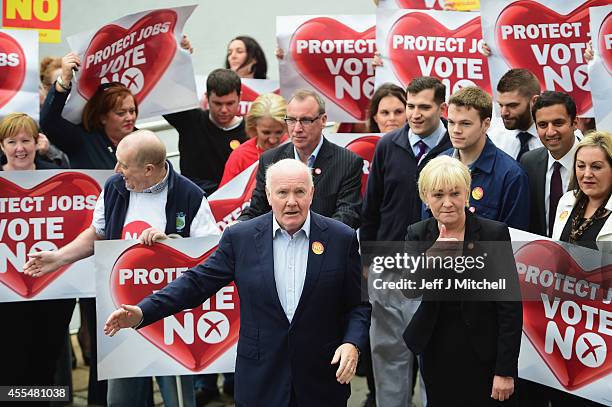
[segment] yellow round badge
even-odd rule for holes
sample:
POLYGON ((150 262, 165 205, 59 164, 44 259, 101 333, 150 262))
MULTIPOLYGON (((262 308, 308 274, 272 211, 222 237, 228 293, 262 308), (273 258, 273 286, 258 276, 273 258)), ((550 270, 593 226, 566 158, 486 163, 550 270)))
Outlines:
POLYGON ((324 250, 324 248, 323 244, 317 241, 316 241, 312 243, 312 250, 315 254, 319 255, 323 254, 324 250))
POLYGON ((229 144, 231 149, 234 150, 240 146, 241 142, 235 139, 234 139, 232 140, 231 140, 229 144))
POLYGON ((472 191, 471 195, 475 200, 479 200, 483 198, 484 194, 484 192, 482 188, 480 187, 475 187, 472 191))
POLYGON ((565 220, 568 217, 569 213, 568 211, 564 211, 559 215, 559 219, 561 220, 565 220))

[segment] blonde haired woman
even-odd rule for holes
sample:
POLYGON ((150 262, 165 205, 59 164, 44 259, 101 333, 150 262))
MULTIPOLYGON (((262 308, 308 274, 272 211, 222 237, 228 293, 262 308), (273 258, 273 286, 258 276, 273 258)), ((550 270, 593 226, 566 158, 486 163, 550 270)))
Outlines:
MULTIPOLYGON (((468 168, 457 159, 447 156, 440 156, 430 160, 420 173, 418 184, 419 195, 432 211, 433 217, 408 227, 406 241, 418 245, 422 245, 423 253, 428 253, 446 243, 453 242, 459 243, 464 257, 481 255, 484 249, 479 242, 508 242, 508 245, 486 245, 486 252, 495 263, 485 262, 484 269, 477 271, 494 279, 493 274, 505 277, 509 289, 502 297, 517 295, 514 301, 488 299, 483 295, 478 302, 462 296, 442 298, 440 294, 426 292, 415 314, 409 323, 403 335, 404 340, 411 351, 421 357, 421 365, 427 396, 427 404, 431 407, 443 406, 466 407, 497 405, 514 405, 516 399, 512 397, 517 376, 522 327, 522 305, 520 301, 517 275, 511 248, 509 230, 505 224, 475 215, 468 210, 471 177, 468 168)), ((412 297, 414 293, 405 292, 406 297, 412 297)), ((453 274, 441 274, 448 278, 453 274)))
POLYGON ((612 133, 597 131, 589 134, 579 143, 575 153, 573 174, 570 182, 569 191, 562 196, 558 204, 552 238, 596 249, 598 241, 612 241, 612 222, 610 214, 612 213, 612 133))
POLYGON ((287 139, 287 129, 284 120, 286 113, 287 104, 285 100, 282 96, 272 93, 267 93, 259 96, 252 104, 246 118, 246 132, 251 139, 244 143, 231 153, 226 163, 222 179, 220 183, 220 187, 227 183, 233 178, 259 159, 259 157, 263 152, 279 145, 287 139))

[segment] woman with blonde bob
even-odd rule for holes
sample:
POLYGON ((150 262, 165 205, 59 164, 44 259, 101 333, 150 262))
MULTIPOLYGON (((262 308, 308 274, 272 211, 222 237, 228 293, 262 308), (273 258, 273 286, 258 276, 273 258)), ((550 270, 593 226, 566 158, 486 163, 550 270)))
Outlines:
MULTIPOLYGON (((64 299, 4 302, 0 304, 0 314, 7 329, 0 339, 0 359, 4 365, 0 372, 0 385, 48 386, 53 384, 57 364, 62 348, 65 344, 66 334, 76 299, 64 299)), ((25 113, 10 113, 0 121, 0 146, 5 155, 1 158, 0 171, 25 171, 51 169, 60 169, 60 167, 40 159, 36 153, 36 146, 39 136, 37 123, 25 113)), ((21 270, 10 270, 4 270, 6 279, 17 281, 24 285, 32 285, 32 277, 20 276, 21 270)), ((24 216, 2 210, 2 220, 9 220, 8 230, 10 230, 10 220, 24 216)), ((8 237, 11 232, 5 231, 3 240, 7 245, 24 244, 8 237)))
MULTIPOLYGON (((425 292, 419 307, 403 335, 408 348, 414 353, 421 356, 423 376, 426 390, 428 406, 471 406, 510 405, 516 401, 512 396, 516 379, 522 327, 522 305, 520 301, 494 301, 484 298, 480 301, 468 301, 462 297, 458 299, 441 298, 442 293, 425 292)), ((431 210, 434 217, 408 226, 406 240, 410 242, 421 242, 422 248, 429 256, 448 242, 458 242, 464 257, 481 255, 481 245, 475 242, 510 241, 509 229, 505 224, 477 216, 467 210, 471 179, 468 168, 457 159, 447 156, 440 156, 431 160, 420 173, 418 188, 421 199, 431 210)), ((498 253, 488 256, 503 265, 501 272, 508 281, 508 287, 514 288, 514 295, 518 294, 518 283, 511 246, 502 245, 498 253)), ((483 270, 477 270, 480 274, 494 271, 486 261, 483 270)), ((406 291, 406 297, 415 297, 415 291, 406 291)), ((442 274, 450 278, 454 273, 442 274)))
POLYGON ((573 172, 568 191, 561 198, 558 204, 552 237, 554 239, 592 248, 597 250, 597 242, 606 241, 612 241, 612 198, 612 134, 607 132, 595 131, 584 137, 579 143, 575 152, 573 172))
POLYGON ((3 171, 14 170, 58 169, 61 167, 40 159, 37 154, 37 145, 39 138, 39 131, 38 126, 32 118, 24 113, 11 113, 4 118, 0 123, 0 147, 4 154, 0 159, 0 164, 3 171))
POLYGON ((275 147, 287 140, 287 130, 284 118, 286 115, 287 104, 285 100, 282 96, 273 93, 261 94, 252 104, 246 117, 245 127, 250 140, 244 143, 231 153, 226 163, 224 173, 221 181, 220 186, 224 185, 237 175, 259 159, 259 157, 263 152, 275 147))

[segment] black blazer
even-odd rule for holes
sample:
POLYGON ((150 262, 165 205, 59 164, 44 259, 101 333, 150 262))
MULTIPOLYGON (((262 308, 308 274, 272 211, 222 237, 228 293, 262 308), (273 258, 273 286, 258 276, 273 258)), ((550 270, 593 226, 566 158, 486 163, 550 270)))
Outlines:
MULTIPOLYGON (((460 301, 463 319, 457 323, 463 323, 469 333, 469 340, 481 361, 493 364, 495 375, 517 377, 518 373, 518 360, 522 331, 522 303, 518 301, 460 301)), ((420 354, 425 350, 437 321, 440 302, 429 300, 424 298, 403 335, 404 340, 409 348, 416 354, 420 354)), ((511 241, 507 226, 503 223, 476 216, 466 210, 466 223, 464 243, 464 254, 479 250, 474 242, 485 241, 511 241)), ((406 241, 429 242, 431 247, 439 235, 436 219, 431 218, 412 225, 408 227, 406 241)), ((491 258, 496 258, 496 264, 507 264, 507 285, 515 290, 519 290, 516 268, 510 244, 504 249, 491 258)))
MULTIPOLYGON (((360 226, 361 190, 361 184, 363 160, 354 153, 323 138, 323 143, 314 163, 313 179, 315 190, 311 210, 321 215, 333 218, 355 229, 360 226)), ((257 181, 249 207, 244 210, 239 218, 240 221, 248 220, 268 212, 271 210, 265 191, 265 170, 272 164, 285 158, 294 158, 294 147, 292 143, 287 143, 263 153, 260 158, 256 177, 257 181)))
POLYGON ((545 188, 548 159, 548 150, 544 147, 529 151, 521 157, 520 163, 527 174, 529 179, 530 213, 530 217, 529 232, 545 236, 547 236, 545 201, 545 188))

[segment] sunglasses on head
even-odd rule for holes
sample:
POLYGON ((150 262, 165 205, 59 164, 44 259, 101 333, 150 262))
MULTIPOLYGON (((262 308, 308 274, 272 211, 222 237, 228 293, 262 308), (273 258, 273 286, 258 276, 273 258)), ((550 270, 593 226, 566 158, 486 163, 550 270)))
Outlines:
POLYGON ((103 83, 99 85, 98 90, 101 91, 105 91, 111 88, 116 87, 121 87, 126 88, 125 85, 120 82, 106 82, 108 83, 103 83))

